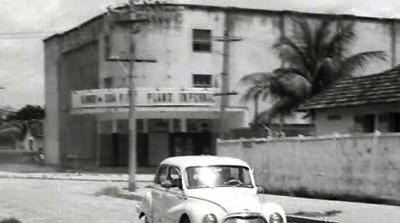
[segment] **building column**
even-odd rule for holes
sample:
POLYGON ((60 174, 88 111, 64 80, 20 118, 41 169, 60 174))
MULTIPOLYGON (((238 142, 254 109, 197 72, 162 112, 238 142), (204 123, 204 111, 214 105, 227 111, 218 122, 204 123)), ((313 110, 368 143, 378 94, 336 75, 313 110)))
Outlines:
POLYGON ((111 123, 112 121, 112 127, 111 132, 114 133, 118 133, 118 130, 117 119, 112 119, 111 123))
POLYGON ((95 165, 96 167, 100 167, 101 163, 100 161, 101 153, 101 144, 100 140, 101 126, 101 121, 98 119, 97 118, 96 125, 96 142, 95 159, 95 165))
POLYGON ((186 126, 187 126, 186 123, 186 119, 184 118, 181 119, 181 124, 180 129, 181 127, 181 132, 183 132, 183 133, 187 131, 186 126))

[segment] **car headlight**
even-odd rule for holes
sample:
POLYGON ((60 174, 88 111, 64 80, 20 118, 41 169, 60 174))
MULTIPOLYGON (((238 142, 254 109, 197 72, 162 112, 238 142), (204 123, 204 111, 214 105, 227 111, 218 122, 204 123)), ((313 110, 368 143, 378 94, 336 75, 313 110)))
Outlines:
POLYGON ((278 213, 274 213, 272 214, 271 214, 269 219, 269 223, 283 223, 283 217, 278 213))
POLYGON ((218 222, 216 216, 213 214, 207 214, 203 219, 203 223, 216 223, 218 222))

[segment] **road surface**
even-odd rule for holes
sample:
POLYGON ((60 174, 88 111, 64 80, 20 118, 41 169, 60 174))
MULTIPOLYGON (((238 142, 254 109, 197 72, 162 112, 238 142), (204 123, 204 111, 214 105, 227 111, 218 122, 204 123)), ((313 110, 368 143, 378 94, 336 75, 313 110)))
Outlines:
POLYGON ((117 187, 121 189, 127 186, 126 183, 112 182, 69 181, 63 180, 16 179, 0 179, 0 221, 12 217, 17 219, 23 223, 42 223, 46 222, 57 223, 69 223, 73 222, 88 223, 127 223, 138 222, 135 207, 137 201, 107 196, 96 196, 95 193, 107 187, 117 187))

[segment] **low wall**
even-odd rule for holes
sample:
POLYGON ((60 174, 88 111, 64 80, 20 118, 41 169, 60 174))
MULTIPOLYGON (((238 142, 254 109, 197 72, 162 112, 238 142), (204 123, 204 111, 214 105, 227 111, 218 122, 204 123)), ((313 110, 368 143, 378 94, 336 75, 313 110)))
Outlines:
POLYGON ((306 137, 275 139, 226 140, 217 142, 217 155, 235 157, 245 160, 255 169, 257 183, 263 185, 267 190, 287 193, 298 192, 309 194, 318 194, 332 196, 354 196, 362 198, 368 198, 400 201, 400 134, 369 134, 371 135, 314 137, 306 137))
POLYGON ((39 153, 37 152, 9 150, 1 150, 0 153, 0 163, 26 163, 24 164, 31 163, 38 163, 39 161, 39 153))

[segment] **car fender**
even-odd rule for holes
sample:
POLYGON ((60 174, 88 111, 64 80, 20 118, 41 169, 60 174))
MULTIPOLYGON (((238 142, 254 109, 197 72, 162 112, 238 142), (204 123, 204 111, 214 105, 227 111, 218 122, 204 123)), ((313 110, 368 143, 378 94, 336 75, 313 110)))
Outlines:
POLYGON ((286 215, 284 210, 281 206, 277 204, 272 202, 268 202, 263 204, 263 213, 265 217, 267 217, 268 220, 271 214, 272 215, 274 213, 278 213, 283 217, 284 223, 286 223, 286 215))
POLYGON ((203 218, 208 214, 214 214, 217 218, 219 223, 225 215, 227 211, 222 207, 217 204, 212 203, 212 202, 200 200, 196 198, 187 198, 185 201, 176 206, 171 208, 169 211, 174 217, 175 215, 178 223, 179 223, 179 221, 183 215, 187 215, 189 218, 191 223, 201 223, 203 222, 203 218))
POLYGON ((152 218, 151 213, 152 201, 151 192, 146 192, 141 201, 139 205, 137 205, 137 211, 140 219, 144 216, 151 219, 152 218))

